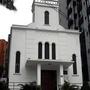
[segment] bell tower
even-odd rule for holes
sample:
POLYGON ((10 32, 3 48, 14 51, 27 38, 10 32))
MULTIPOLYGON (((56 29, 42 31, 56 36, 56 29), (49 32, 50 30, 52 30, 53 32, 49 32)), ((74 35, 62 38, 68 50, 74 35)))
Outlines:
POLYGON ((32 9, 33 17, 33 21, 36 25, 41 26, 54 26, 54 27, 58 25, 59 25, 59 12, 58 14, 59 5, 58 0, 34 0, 33 2, 32 9))

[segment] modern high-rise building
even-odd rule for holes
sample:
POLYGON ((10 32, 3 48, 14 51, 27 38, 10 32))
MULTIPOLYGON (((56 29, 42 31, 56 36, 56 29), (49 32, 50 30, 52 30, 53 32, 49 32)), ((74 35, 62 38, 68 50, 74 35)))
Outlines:
POLYGON ((90 81, 90 0, 59 0, 59 18, 60 22, 59 20, 60 25, 62 25, 64 27, 69 29, 80 30, 81 34, 80 35, 81 48, 82 64, 83 77, 83 81, 90 81))

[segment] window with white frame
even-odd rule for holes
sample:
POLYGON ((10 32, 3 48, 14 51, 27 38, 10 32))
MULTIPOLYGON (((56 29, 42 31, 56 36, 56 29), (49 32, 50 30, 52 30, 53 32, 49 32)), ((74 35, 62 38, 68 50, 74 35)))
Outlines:
POLYGON ((72 61, 74 61, 73 66, 73 74, 77 74, 77 67, 76 58, 76 54, 73 54, 72 57, 72 61))
POLYGON ((16 54, 16 58, 15 69, 15 73, 20 73, 20 53, 21 55, 20 51, 17 51, 16 54))
POLYGON ((52 59, 56 59, 56 47, 55 43, 52 43, 52 59))
POLYGON ((42 59, 42 43, 40 41, 38 44, 38 58, 41 59, 42 59))
POLYGON ((49 59, 49 43, 47 41, 45 44, 45 59, 49 59))
POLYGON ((40 42, 38 43, 38 59, 42 59, 44 55, 44 59, 50 59, 50 58, 54 60, 56 59, 56 44, 54 43, 51 44, 51 47, 50 44, 48 42, 45 42, 45 44, 42 44, 42 42, 40 42), (50 50, 51 50, 51 53, 50 53, 50 50), (44 45, 44 46, 41 46, 44 45), (43 51, 43 50, 45 50, 43 51), (45 54, 43 55, 43 54, 45 54), (50 49, 51 48, 51 49, 50 49), (51 56, 51 57, 50 57, 51 56))
POLYGON ((44 14, 45 24, 47 24, 48 26, 49 22, 49 12, 47 11, 46 10, 44 14))

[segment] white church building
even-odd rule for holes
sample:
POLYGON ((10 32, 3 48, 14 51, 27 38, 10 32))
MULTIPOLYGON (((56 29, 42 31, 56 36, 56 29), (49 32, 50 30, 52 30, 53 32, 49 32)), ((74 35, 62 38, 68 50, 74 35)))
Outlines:
POLYGON ((21 87, 17 85, 20 84, 24 84, 35 81, 39 85, 42 87, 42 90, 59 90, 60 86, 64 85, 64 81, 67 81, 74 85, 82 86, 82 72, 80 47, 80 43, 79 38, 80 33, 79 31, 66 29, 59 25, 59 14, 58 9, 59 11, 59 5, 58 0, 34 0, 32 7, 33 18, 33 22, 30 24, 26 26, 20 25, 13 25, 12 24, 10 36, 11 34, 10 41, 10 47, 9 66, 9 86, 10 90, 19 90, 17 89, 21 87))

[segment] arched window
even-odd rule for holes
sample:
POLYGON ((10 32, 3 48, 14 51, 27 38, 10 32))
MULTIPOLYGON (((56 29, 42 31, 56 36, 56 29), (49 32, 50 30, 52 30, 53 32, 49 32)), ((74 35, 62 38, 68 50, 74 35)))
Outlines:
POLYGON ((38 58, 41 59, 42 59, 42 43, 40 41, 38 44, 38 58))
POLYGON ((47 11, 46 10, 44 14, 45 16, 45 24, 49 24, 49 12, 47 11))
POLYGON ((76 54, 73 54, 72 57, 73 62, 74 60, 73 67, 73 74, 77 74, 77 69, 76 58, 76 54))
POLYGON ((56 48, 55 43, 52 43, 52 59, 56 59, 56 48))
POLYGON ((49 59, 49 43, 47 41, 45 44, 45 59, 49 59))
POLYGON ((16 58, 15 69, 15 73, 19 73, 20 71, 20 51, 17 51, 16 54, 16 58))

